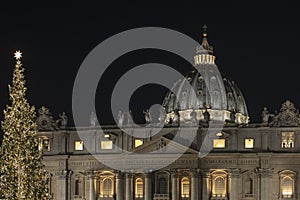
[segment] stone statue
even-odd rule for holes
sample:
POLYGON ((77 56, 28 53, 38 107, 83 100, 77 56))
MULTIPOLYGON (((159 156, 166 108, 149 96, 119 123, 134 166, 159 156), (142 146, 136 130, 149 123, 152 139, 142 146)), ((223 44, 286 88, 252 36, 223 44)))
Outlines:
POLYGON ((151 117, 149 111, 149 109, 147 109, 143 111, 143 115, 144 113, 146 123, 149 124, 151 121, 151 117))
POLYGON ((124 117, 125 117, 123 113, 121 113, 123 112, 119 110, 117 117, 118 123, 119 128, 121 126, 123 126, 124 122, 124 117))
POLYGON ((127 124, 128 125, 132 125, 133 121, 133 117, 132 112, 130 109, 129 112, 126 112, 127 124))
POLYGON ((165 110, 166 109, 162 108, 159 110, 160 112, 158 120, 160 124, 164 124, 165 120, 165 113, 166 115, 165 110))
POLYGON ((268 123, 269 121, 269 119, 270 115, 268 110, 267 107, 264 107, 261 115, 262 117, 262 123, 268 123))
POLYGON ((179 113, 177 109, 174 111, 173 122, 175 123, 179 123, 179 119, 180 121, 179 117, 179 113))
POLYGON ((64 111, 63 113, 59 114, 59 118, 61 119, 57 120, 60 122, 60 126, 65 128, 67 126, 68 118, 68 117, 64 111))
POLYGON ((197 124, 197 112, 193 109, 194 110, 190 113, 191 121, 193 125, 197 124))
POLYGON ((208 123, 210 120, 210 114, 207 109, 208 108, 205 108, 205 112, 203 112, 204 120, 205 123, 208 123))
POLYGON ((234 123, 236 119, 235 112, 230 112, 230 121, 234 123))
POLYGON ((92 112, 89 119, 90 121, 90 125, 93 127, 97 126, 96 125, 97 120, 97 116, 96 116, 95 112, 92 112))

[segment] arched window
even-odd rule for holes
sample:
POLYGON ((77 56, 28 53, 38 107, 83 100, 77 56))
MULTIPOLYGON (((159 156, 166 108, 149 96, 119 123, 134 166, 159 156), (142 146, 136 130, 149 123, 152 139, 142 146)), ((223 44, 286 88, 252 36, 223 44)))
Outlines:
POLYGON ((166 178, 163 177, 159 179, 159 194, 167 194, 168 190, 167 192, 167 182, 166 178))
POLYGON ((135 182, 135 197, 138 198, 142 198, 143 196, 143 179, 139 178, 137 178, 135 182))
POLYGON ((226 197, 227 195, 227 173, 224 171, 218 171, 220 170, 212 172, 211 177, 212 175, 212 197, 226 197))
POLYGON ((79 180, 75 180, 75 195, 79 195, 79 187, 80 181, 79 180))
POLYGON ((113 182, 111 178, 104 178, 103 181, 103 189, 102 193, 103 191, 103 196, 106 197, 112 197, 113 193, 113 182))
POLYGON ((251 178, 247 178, 245 181, 245 195, 248 195, 253 194, 253 180, 251 178))
POLYGON ((190 183, 189 178, 185 177, 183 179, 182 177, 181 184, 181 197, 189 197, 190 195, 190 183))
POLYGON ((281 182, 281 192, 283 197, 286 198, 291 198, 293 194, 294 182, 292 178, 288 176, 287 176, 283 178, 281 182))
POLYGON ((223 195, 225 190, 225 182, 224 178, 219 176, 220 177, 216 177, 215 182, 215 193, 218 197, 218 195, 223 195))

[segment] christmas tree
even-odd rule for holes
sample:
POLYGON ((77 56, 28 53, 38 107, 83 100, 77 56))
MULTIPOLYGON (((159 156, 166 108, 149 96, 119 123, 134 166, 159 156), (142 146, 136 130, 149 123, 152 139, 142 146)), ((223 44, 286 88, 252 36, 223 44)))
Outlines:
POLYGON ((29 105, 26 98, 26 92, 24 72, 21 61, 21 52, 17 51, 14 56, 16 60, 15 68, 13 74, 13 79, 12 86, 9 86, 9 95, 11 102, 11 106, 7 106, 4 112, 4 121, 2 122, 3 138, 1 149, 0 172, 0 199, 15 200, 25 199, 28 200, 37 200, 52 199, 48 193, 48 184, 47 173, 42 162, 43 152, 38 150, 37 130, 35 121, 35 111, 34 107, 29 105))

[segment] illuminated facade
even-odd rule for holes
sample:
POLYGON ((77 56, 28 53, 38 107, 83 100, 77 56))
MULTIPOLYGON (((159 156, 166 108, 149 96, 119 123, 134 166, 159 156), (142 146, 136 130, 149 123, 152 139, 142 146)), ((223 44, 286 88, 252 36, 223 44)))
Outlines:
MULTIPOLYGON (((77 127, 88 136, 83 140, 77 136, 75 128, 65 126, 66 122, 59 124, 55 121, 47 108, 43 107, 39 110, 39 115, 37 120, 39 131, 39 148, 44 150, 44 162, 49 173, 50 189, 54 199, 63 200, 114 200, 249 200, 295 200, 300 198, 300 179, 298 175, 300 171, 300 120, 298 111, 290 101, 284 102, 279 113, 271 114, 265 109, 262 115, 262 123, 250 125, 246 104, 242 95, 235 83, 225 76, 220 76, 225 88, 224 93, 213 89, 219 77, 208 75, 209 79, 204 82, 209 83, 212 93, 208 92, 205 88, 202 75, 193 71, 185 77, 193 86, 197 94, 196 99, 191 99, 185 84, 179 81, 174 84, 176 94, 168 93, 164 102, 167 113, 164 129, 152 137, 138 138, 125 134, 116 126, 101 126, 105 133, 98 133, 99 126, 77 127), (172 140, 180 124, 189 124, 186 128, 182 127, 185 136, 189 134, 189 126, 197 121, 201 124, 192 143, 182 155, 174 162, 160 170, 152 170, 161 161, 158 157, 147 161, 148 170, 139 170, 139 162, 128 162, 127 169, 119 171, 108 167, 97 160, 86 150, 86 144, 92 145, 92 154, 110 156, 112 160, 122 153, 119 149, 114 148, 115 145, 128 151, 135 152, 142 160, 144 154, 155 150, 161 152, 164 160, 168 160, 172 155, 164 152, 165 148, 172 140), (208 125, 211 120, 223 121, 224 125, 222 131, 217 131, 214 136, 207 141, 213 148, 211 152, 203 158, 199 158, 198 154, 205 137, 208 133, 208 125)), ((216 67, 212 48, 208 43, 205 32, 202 45, 196 48, 195 66, 216 67)), ((184 147, 184 142, 176 141, 169 146, 173 155, 179 154, 184 147)), ((149 127, 145 134, 150 134, 153 127, 149 127)), ((129 123, 122 126, 130 126, 129 123)))

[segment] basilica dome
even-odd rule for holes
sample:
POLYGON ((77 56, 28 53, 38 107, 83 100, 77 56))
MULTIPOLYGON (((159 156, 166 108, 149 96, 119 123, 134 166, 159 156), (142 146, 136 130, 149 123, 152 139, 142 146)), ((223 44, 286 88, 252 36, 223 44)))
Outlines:
POLYGON ((199 121, 204 119, 204 112, 208 112, 210 115, 210 120, 216 120, 240 124, 246 124, 249 122, 249 118, 246 103, 240 90, 234 81, 230 80, 227 76, 220 74, 216 65, 212 46, 208 43, 206 31, 205 33, 204 31, 202 44, 196 48, 196 54, 194 58, 195 68, 185 76, 185 81, 181 80, 177 80, 174 84, 172 90, 166 96, 163 105, 167 114, 167 122, 177 116, 180 120, 180 122, 188 122, 192 117, 192 112, 196 113, 196 117, 199 121))

